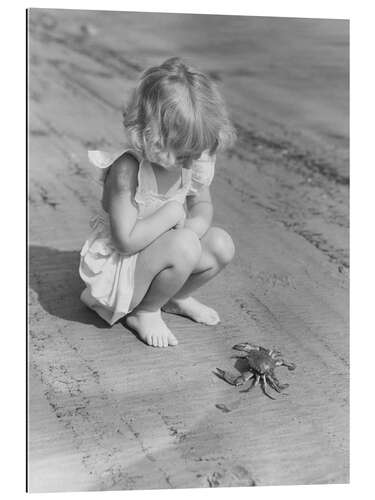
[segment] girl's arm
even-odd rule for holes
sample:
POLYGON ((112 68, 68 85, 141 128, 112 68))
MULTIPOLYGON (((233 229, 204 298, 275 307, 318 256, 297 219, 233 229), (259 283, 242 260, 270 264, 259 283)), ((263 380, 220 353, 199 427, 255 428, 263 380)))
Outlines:
POLYGON ((184 227, 193 230, 198 236, 200 238, 206 233, 212 223, 213 213, 213 209, 209 187, 204 187, 195 195, 186 197, 188 212, 184 227))
POLYGON ((138 211, 134 198, 137 186, 138 168, 138 162, 131 155, 126 155, 118 160, 112 167, 106 182, 108 182, 108 208, 110 219, 111 230, 113 243, 120 252, 127 255, 131 255, 143 249, 165 232, 175 226, 178 221, 184 216, 184 209, 182 205, 174 200, 164 205, 153 214, 141 220, 137 220, 138 211))

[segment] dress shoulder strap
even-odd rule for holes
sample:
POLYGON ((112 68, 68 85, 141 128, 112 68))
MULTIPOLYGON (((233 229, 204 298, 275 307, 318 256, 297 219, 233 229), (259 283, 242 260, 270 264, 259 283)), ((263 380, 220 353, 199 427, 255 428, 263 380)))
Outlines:
POLYGON ((192 172, 191 185, 187 195, 189 196, 198 194, 204 187, 208 187, 211 183, 214 177, 215 169, 216 155, 210 155, 205 151, 198 160, 194 160, 191 170, 192 172))
POLYGON ((126 148, 112 153, 108 152, 99 150, 88 150, 88 158, 91 164, 101 170, 94 172, 92 176, 95 182, 102 184, 105 177, 104 171, 112 166, 115 161, 123 155, 128 152, 137 158, 138 161, 141 161, 139 154, 130 148, 126 148))

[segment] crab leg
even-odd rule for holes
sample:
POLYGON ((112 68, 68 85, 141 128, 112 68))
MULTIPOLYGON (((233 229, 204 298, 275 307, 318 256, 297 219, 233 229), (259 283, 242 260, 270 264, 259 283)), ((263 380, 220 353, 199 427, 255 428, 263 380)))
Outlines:
POLYGON ((243 372, 237 379, 235 385, 237 386, 242 385, 253 378, 253 373, 249 371, 245 371, 247 372, 243 372))
POLYGON ((274 374, 269 373, 267 379, 268 377, 268 384, 279 393, 283 390, 290 386, 288 385, 290 384, 281 384, 274 374))
POLYGON ((268 354, 274 359, 281 356, 281 352, 279 351, 270 350, 268 354))
POLYGON ((295 369, 296 367, 297 366, 293 363, 288 362, 282 359, 275 361, 276 366, 286 366, 290 371, 295 369))
POLYGON ((238 391, 241 392, 248 392, 253 388, 259 383, 260 376, 258 375, 254 375, 254 373, 250 379, 248 380, 252 380, 252 383, 245 389, 238 391))
POLYGON ((261 380, 261 386, 263 391, 265 395, 269 397, 269 398, 274 400, 276 398, 274 398, 268 393, 267 393, 266 389, 267 385, 266 376, 264 375, 262 375, 261 380))
POLYGON ((276 391, 280 393, 281 391, 281 389, 277 384, 272 378, 269 374, 266 379, 269 386, 276 391))

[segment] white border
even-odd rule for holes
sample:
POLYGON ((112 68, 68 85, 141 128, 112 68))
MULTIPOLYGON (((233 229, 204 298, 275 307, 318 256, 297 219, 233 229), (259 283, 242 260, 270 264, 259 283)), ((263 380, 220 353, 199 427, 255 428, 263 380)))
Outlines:
MULTIPOLYGON (((1 261, 6 274, 2 274, 1 301, 3 308, 1 377, 2 385, 1 438, 2 474, 1 491, 7 498, 24 497, 25 453, 25 313, 25 184, 23 179, 25 155, 25 129, 24 125, 25 105, 25 9, 29 7, 50 8, 74 8, 97 10, 118 10, 208 13, 281 17, 310 17, 351 19, 351 174, 352 182, 351 196, 352 216, 351 243, 352 268, 351 325, 351 367, 357 376, 352 378, 351 389, 352 449, 351 486, 282 487, 276 488, 197 490, 63 494, 72 498, 83 495, 100 498, 167 498, 185 498, 193 494, 199 498, 207 497, 226 498, 229 493, 239 498, 269 498, 282 495, 290 499, 310 496, 352 498, 356 493, 368 499, 370 491, 374 491, 372 475, 374 438, 372 429, 374 420, 372 398, 372 370, 374 346, 374 321, 370 313, 374 300, 373 286, 374 198, 374 88, 374 19, 370 2, 360 1, 352 2, 317 0, 313 2, 283 1, 242 2, 234 0, 226 2, 190 0, 177 2, 160 0, 156 3, 139 0, 132 5, 122 1, 72 0, 43 2, 35 0, 30 4, 21 0, 15 6, 2 8, 1 49, 1 84, 3 103, 0 123, 2 128, 2 228, 1 261)), ((49 494, 36 495, 32 498, 50 499, 56 496, 49 494)))
POLYGON ((220 2, 212 0, 201 1, 197 0, 181 0, 177 2, 173 0, 159 0, 155 2, 148 0, 138 0, 132 3, 119 0, 108 0, 104 1, 94 0, 72 0, 58 1, 50 0, 45 2, 37 0, 31 3, 21 2, 27 7, 73 9, 133 11, 138 12, 166 12, 212 14, 265 16, 276 17, 306 17, 343 19, 348 18, 350 13, 353 9, 351 2, 331 0, 330 1, 318 0, 310 3, 286 0, 282 2, 275 0, 265 0, 261 2, 254 2, 250 5, 245 1, 236 0, 229 2, 220 2))

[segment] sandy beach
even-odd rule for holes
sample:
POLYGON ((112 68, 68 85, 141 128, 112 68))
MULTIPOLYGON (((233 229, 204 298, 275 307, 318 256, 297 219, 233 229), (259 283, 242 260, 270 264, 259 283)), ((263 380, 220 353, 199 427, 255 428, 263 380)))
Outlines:
POLYGON ((163 14, 125 13, 32 9, 29 18, 29 488, 33 492, 343 483, 349 482, 349 28, 347 21, 163 14), (99 206, 100 192, 92 181, 87 149, 119 150, 122 144, 121 107, 142 70, 174 55, 182 56, 210 75, 223 93, 239 136, 235 148, 218 157, 212 192, 215 210, 214 223, 230 232, 237 248, 233 263, 195 295, 220 312, 221 324, 209 328, 177 316, 165 315, 166 322, 180 340, 177 348, 149 349, 120 323, 110 328, 78 300, 83 287, 78 274, 79 252, 89 229, 88 222, 99 206), (246 341, 279 350, 297 365, 295 373, 279 367, 279 379, 290 384, 287 395, 277 395, 275 402, 265 397, 259 388, 244 394, 213 375, 216 367, 238 372, 241 367, 232 357, 231 346, 246 341))

